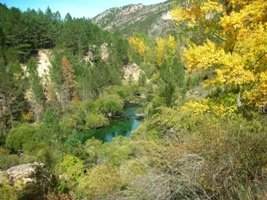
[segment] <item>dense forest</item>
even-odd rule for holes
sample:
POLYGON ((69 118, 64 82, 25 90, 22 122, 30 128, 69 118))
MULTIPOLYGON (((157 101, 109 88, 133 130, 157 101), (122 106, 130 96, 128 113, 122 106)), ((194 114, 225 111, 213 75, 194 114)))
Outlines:
POLYGON ((0 199, 7 200, 105 199, 110 200, 177 200, 183 199, 238 200, 266 199, 267 195, 267 27, 267 2, 263 0, 218 0, 190 1, 174 1, 171 16, 176 25, 172 35, 152 38, 142 33, 133 32, 130 37, 123 37, 121 33, 104 31, 88 19, 82 18, 74 18, 68 13, 63 19, 59 12, 54 12, 48 7, 45 12, 29 9, 23 12, 0 3, 0 199), (101 140, 97 135, 101 130, 105 132, 116 122, 121 121, 120 126, 132 126, 124 122, 130 117, 124 115, 126 108, 137 107, 134 118, 143 118, 136 129, 127 130, 126 136, 117 136, 118 129, 110 141, 101 140), (30 177, 24 177, 30 172, 30 177))

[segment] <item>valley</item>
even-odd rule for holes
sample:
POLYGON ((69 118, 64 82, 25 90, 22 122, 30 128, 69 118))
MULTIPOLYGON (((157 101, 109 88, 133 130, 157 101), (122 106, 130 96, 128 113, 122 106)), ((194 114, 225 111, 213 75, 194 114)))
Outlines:
POLYGON ((77 1, 67 0, 63 3, 48 1, 44 1, 47 9, 42 9, 43 4, 31 1, 8 2, 0 3, 0 200, 186 200, 190 199, 207 200, 265 200, 267 193, 267 115, 267 4, 265 0, 245 1, 196 1, 176 0, 148 5, 142 0, 138 3, 130 0, 122 7, 112 7, 92 18, 88 17, 89 10, 103 8, 102 1, 77 1), (78 18, 76 11, 85 12, 84 17, 78 18), (68 8, 70 13, 62 14, 68 8), (41 9, 34 9, 37 4, 41 9), (51 10, 50 6, 59 10, 51 10))

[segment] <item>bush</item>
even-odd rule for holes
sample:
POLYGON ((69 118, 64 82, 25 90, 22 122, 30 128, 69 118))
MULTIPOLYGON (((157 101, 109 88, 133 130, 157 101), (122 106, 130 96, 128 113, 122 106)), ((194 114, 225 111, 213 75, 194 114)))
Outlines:
POLYGON ((66 188, 73 189, 76 184, 77 184, 77 180, 82 176, 84 170, 84 166, 83 161, 82 161, 78 158, 70 155, 66 155, 63 159, 55 168, 56 173, 61 176, 61 190, 65 190, 66 188))
POLYGON ((226 199, 255 199, 257 195, 256 189, 264 183, 264 170, 267 165, 266 149, 267 139, 267 131, 259 127, 257 122, 250 122, 243 119, 230 120, 228 119, 223 120, 221 119, 214 123, 199 127, 199 129, 188 145, 190 150, 202 156, 206 161, 205 167, 203 170, 203 175, 201 183, 206 191, 213 191, 212 193, 221 198, 226 199), (255 190, 255 192, 250 192, 251 190, 255 190))
POLYGON ((129 92, 130 92, 128 88, 125 86, 120 86, 114 85, 116 86, 110 86, 105 88, 103 92, 104 97, 105 96, 112 95, 119 95, 120 98, 124 99, 128 97, 129 96, 129 92))
POLYGON ((267 141, 267 127, 255 117, 253 121, 246 119, 231 112, 230 115, 219 116, 215 113, 209 111, 198 114, 175 108, 163 108, 157 109, 157 113, 149 119, 134 133, 132 138, 136 141, 142 142, 145 140, 158 142, 159 144, 164 145, 164 151, 158 151, 153 148, 153 153, 157 152, 158 156, 153 156, 149 153, 157 169, 166 174, 171 179, 170 186, 172 189, 172 198, 177 199, 245 199, 259 199, 264 190, 264 184, 266 183, 267 151, 266 147, 267 141))
POLYGON ((117 95, 107 95, 109 96, 105 96, 97 100, 96 103, 97 107, 99 107, 99 110, 107 116, 107 115, 111 114, 111 115, 122 112, 123 108, 123 102, 121 98, 117 95))
POLYGON ((25 150, 26 145, 28 150, 30 148, 29 145, 34 139, 34 137, 36 133, 36 128, 33 126, 28 124, 24 124, 12 129, 11 129, 7 137, 6 141, 6 145, 9 149, 18 150, 25 150))
POLYGON ((139 159, 133 158, 135 159, 128 160, 123 163, 120 168, 120 174, 122 183, 126 186, 130 184, 132 180, 133 180, 138 176, 143 175, 147 172, 149 167, 146 160, 141 158, 139 159))
POLYGON ((0 169, 6 170, 11 167, 22 164, 30 163, 36 161, 36 156, 24 155, 11 154, 5 153, 0 153, 0 169))
POLYGON ((1 153, 0 156, 0 169, 6 170, 7 169, 13 166, 18 165, 20 164, 20 160, 18 155, 10 155, 5 153, 1 153))
POLYGON ((104 143, 102 149, 100 156, 102 162, 108 162, 110 165, 115 166, 120 166, 126 160, 130 158, 134 150, 134 148, 130 140, 121 136, 113 139, 112 142, 108 143, 104 143))
POLYGON ((259 194, 263 189, 266 182, 267 152, 266 146, 267 142, 267 129, 258 120, 250 121, 238 116, 232 118, 226 117, 219 117, 215 114, 207 113, 201 115, 197 115, 186 113, 173 109, 162 109, 146 123, 146 134, 157 132, 159 138, 166 146, 166 151, 161 154, 161 160, 157 160, 158 164, 164 172, 172 175, 173 189, 175 198, 180 199, 187 198, 191 199, 193 198, 206 199, 210 198, 221 199, 257 199, 259 194))
POLYGON ((0 189, 1 197, 2 200, 17 200, 21 191, 22 191, 25 185, 21 183, 22 184, 10 185, 9 182, 8 178, 6 174, 3 174, 3 177, 1 177, 0 189))
POLYGON ((87 139, 85 146, 85 150, 87 154, 86 159, 87 163, 90 165, 94 165, 98 164, 99 160, 99 157, 102 150, 102 142, 98 140, 92 139, 88 140, 87 139))
POLYGON ((130 140, 124 137, 120 136, 115 138, 110 142, 108 143, 103 143, 100 141, 93 139, 91 139, 87 141, 85 146, 85 150, 87 154, 87 159, 89 163, 98 164, 107 163, 112 166, 119 166, 127 160, 130 159, 134 151, 134 146, 130 140))
POLYGON ((103 127, 109 125, 109 120, 102 114, 95 113, 91 113, 86 116, 86 128, 91 129, 103 127))
POLYGON ((89 199, 105 199, 105 196, 116 189, 120 188, 120 178, 118 173, 117 170, 112 167, 110 167, 106 165, 99 165, 89 170, 87 174, 79 179, 78 184, 76 191, 77 196, 83 197, 87 197, 89 199), (96 198, 99 197, 101 198, 96 198))

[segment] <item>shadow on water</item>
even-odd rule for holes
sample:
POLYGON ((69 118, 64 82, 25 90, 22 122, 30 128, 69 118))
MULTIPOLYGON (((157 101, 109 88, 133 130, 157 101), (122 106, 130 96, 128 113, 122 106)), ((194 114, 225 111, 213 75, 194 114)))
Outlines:
POLYGON ((135 117, 135 113, 138 107, 136 106, 132 106, 124 109, 123 113, 121 118, 112 120, 109 126, 93 130, 83 132, 76 134, 75 133, 75 138, 70 138, 69 142, 71 142, 70 140, 77 140, 83 143, 87 140, 91 138, 94 138, 100 140, 104 142, 110 142, 114 137, 121 136, 130 137, 130 136, 132 132, 133 131, 139 127, 142 122, 142 120, 138 119, 135 117))

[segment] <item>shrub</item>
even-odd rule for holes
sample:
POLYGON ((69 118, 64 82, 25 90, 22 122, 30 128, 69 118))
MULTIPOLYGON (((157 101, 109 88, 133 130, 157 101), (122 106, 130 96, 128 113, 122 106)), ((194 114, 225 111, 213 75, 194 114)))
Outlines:
POLYGON ((18 165, 19 165, 20 161, 19 156, 17 155, 10 155, 5 153, 1 153, 0 156, 0 169, 4 169, 5 170, 13 166, 18 165))
MULTIPOLYGON (((172 189, 172 198, 179 199, 258 199, 259 195, 263 196, 264 186, 266 182, 267 152, 266 146, 267 142, 267 127, 255 117, 253 121, 244 118, 233 113, 220 116, 215 112, 203 112, 201 115, 179 109, 163 107, 157 110, 157 113, 145 122, 140 129, 135 132, 132 138, 136 141, 143 144, 146 139, 148 143, 154 141, 160 144, 163 150, 161 151, 154 149, 146 153, 151 160, 150 166, 160 170, 157 174, 161 172, 166 173, 166 177, 170 175, 170 186, 172 189)), ((138 158, 140 155, 140 144, 137 152, 138 158)), ((141 145, 144 149, 147 145, 141 145)))
POLYGON ((28 124, 24 124, 12 129, 11 129, 7 137, 6 142, 6 146, 11 149, 16 150, 25 150, 25 147, 29 145, 33 140, 36 133, 36 128, 33 126, 28 124))
POLYGON ((130 158, 133 152, 134 148, 130 140, 121 136, 114 139, 109 143, 104 143, 102 149, 101 154, 100 154, 102 162, 108 162, 110 165, 115 166, 120 166, 126 160, 130 158))
POLYGON ((101 98, 96 101, 96 105, 100 108, 98 109, 107 116, 109 114, 114 114, 122 112, 123 108, 123 102, 121 98, 117 95, 109 95, 101 98))
POLYGON ((114 85, 116 86, 109 86, 104 89, 103 94, 104 96, 113 95, 119 95, 119 97, 121 97, 123 99, 127 98, 129 95, 130 90, 126 87, 128 86, 120 86, 114 85))
POLYGON ((76 191, 77 196, 83 197, 87 197, 89 199, 105 199, 105 196, 116 189, 120 188, 121 184, 120 183, 120 178, 118 173, 117 170, 112 167, 105 165, 97 165, 97 166, 89 170, 87 174, 79 179, 78 184, 76 191), (100 195, 100 198, 96 198, 99 197, 100 195))
POLYGON ((83 173, 84 169, 84 166, 83 161, 82 161, 78 158, 70 155, 66 155, 63 159, 55 168, 56 173, 59 175, 60 175, 62 183, 61 184, 61 189, 64 190, 66 186, 68 188, 73 188, 76 184, 78 179, 80 178, 83 173))
POLYGON ((96 164, 98 164, 99 160, 100 153, 102 150, 102 142, 98 140, 92 139, 88 140, 87 139, 85 146, 85 150, 87 154, 86 161, 87 161, 89 165, 96 164))
POLYGON ((267 160, 266 156, 267 152, 266 148, 267 140, 267 133, 266 129, 257 128, 258 124, 254 122, 250 122, 243 119, 238 119, 233 121, 228 119, 224 120, 220 119, 215 126, 209 123, 206 127, 202 126, 196 133, 192 140, 188 141, 189 150, 197 153, 205 158, 206 162, 201 183, 206 191, 213 191, 212 194, 224 199, 255 199, 257 195, 256 191, 258 187, 261 187, 265 180, 264 170, 267 165, 267 160), (251 190, 255 190, 255 192, 250 193, 251 190))
POLYGON ((29 163, 36 161, 36 156, 27 155, 27 154, 22 155, 12 154, 4 153, 0 153, 0 169, 6 170, 11 167, 22 164, 29 163))
POLYGON ((98 128, 103 127, 109 125, 109 120, 102 114, 95 113, 91 113, 86 116, 86 128, 91 128, 95 129, 93 128, 98 128))
POLYGON ((266 174, 267 160, 266 156, 267 152, 266 146, 267 142, 267 134, 266 127, 262 126, 257 120, 249 121, 241 117, 219 117, 215 114, 208 113, 200 115, 192 115, 188 113, 176 112, 173 109, 167 110, 162 109, 160 114, 153 117, 147 125, 148 131, 157 131, 161 135, 160 140, 166 144, 166 151, 161 156, 162 160, 157 160, 163 171, 167 171, 171 175, 174 180, 172 187, 176 194, 174 194, 178 199, 187 198, 193 198, 206 199, 210 198, 221 199, 258 199, 257 195, 262 189, 266 180, 266 174))
POLYGON ((131 181, 135 179, 138 176, 143 175, 147 172, 149 167, 147 162, 145 159, 139 158, 141 159, 131 159, 126 161, 121 165, 119 173, 120 173, 122 183, 127 186, 127 185, 131 183, 131 181))
POLYGON ((20 183, 21 184, 10 185, 9 182, 8 178, 6 174, 3 174, 3 177, 1 177, 0 189, 1 197, 2 200, 17 200, 19 196, 19 193, 23 190, 24 186, 24 184, 20 183))

